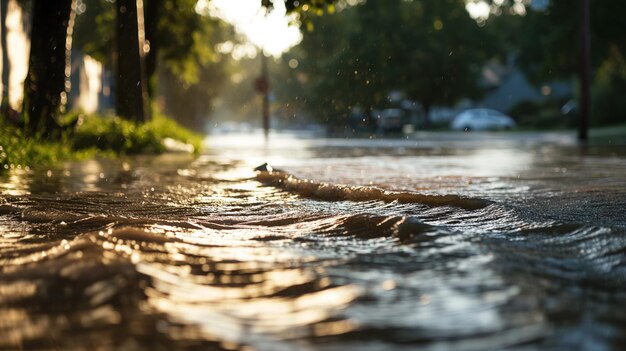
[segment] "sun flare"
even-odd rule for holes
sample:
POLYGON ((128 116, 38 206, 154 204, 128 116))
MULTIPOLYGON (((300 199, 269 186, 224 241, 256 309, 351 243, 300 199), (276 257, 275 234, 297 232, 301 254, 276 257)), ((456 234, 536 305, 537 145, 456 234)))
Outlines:
POLYGON ((211 15, 222 19, 232 24, 238 32, 246 37, 249 42, 257 48, 262 49, 266 54, 278 57, 302 40, 302 35, 298 27, 294 22, 294 17, 286 14, 285 4, 280 1, 275 2, 274 8, 269 12, 262 8, 259 0, 212 0, 211 2, 200 0, 199 6, 207 8, 211 15))

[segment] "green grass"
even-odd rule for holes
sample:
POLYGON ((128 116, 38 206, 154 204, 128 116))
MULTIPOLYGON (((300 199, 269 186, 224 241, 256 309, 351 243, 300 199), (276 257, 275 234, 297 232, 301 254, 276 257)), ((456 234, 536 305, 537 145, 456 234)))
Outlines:
MULTIPOLYGON (((74 152, 68 143, 63 140, 55 142, 44 141, 38 138, 28 138, 19 130, 0 120, 0 172, 11 168, 20 167, 31 167, 44 164, 53 164, 71 155, 78 158, 79 154, 74 152)), ((86 155, 86 151, 81 153, 86 155)))
POLYGON ((125 120, 115 116, 99 116, 93 115, 83 117, 81 122, 72 138, 74 148, 79 150, 93 148, 100 150, 111 151, 121 154, 154 153, 160 153, 164 151, 163 139, 170 138, 186 143, 192 144, 197 153, 201 146, 202 137, 184 128, 172 120, 160 114, 155 114, 149 122, 140 124, 125 120))
POLYGON ((139 124, 125 120, 115 116, 82 115, 74 114, 63 117, 69 119, 80 117, 81 121, 73 131, 65 134, 58 140, 51 141, 36 137, 28 137, 20 130, 0 120, 0 171, 17 167, 35 167, 41 165, 48 165, 70 159, 82 159, 99 156, 107 156, 146 153, 160 153, 166 151, 163 140, 169 138, 193 145, 196 153, 201 149, 202 137, 184 128, 174 121, 160 114, 155 114, 152 120, 143 124, 139 124))
POLYGON ((626 145, 626 124, 612 126, 592 128, 589 133, 590 142, 595 144, 622 145, 626 145))

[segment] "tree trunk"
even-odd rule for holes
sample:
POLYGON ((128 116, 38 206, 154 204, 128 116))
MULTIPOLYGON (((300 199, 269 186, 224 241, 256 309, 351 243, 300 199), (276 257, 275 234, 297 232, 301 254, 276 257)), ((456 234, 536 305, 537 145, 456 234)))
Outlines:
POLYGON ((146 72, 148 96, 151 100, 155 97, 156 91, 156 73, 159 48, 158 33, 158 25, 161 16, 163 0, 145 0, 145 30, 146 42, 150 50, 146 54, 146 72))
POLYGON ((116 103, 118 115, 123 118, 143 123, 149 119, 148 98, 147 92, 144 42, 145 36, 143 10, 143 0, 116 0, 117 7, 116 26, 117 48, 116 103))
POLYGON ((8 7, 8 0, 0 0, 0 43, 2 50, 2 95, 0 103, 0 112, 5 118, 8 116, 10 107, 9 102, 9 75, 10 71, 8 55, 7 38, 7 29, 6 22, 8 7))
POLYGON ((56 120, 59 113, 63 112, 64 106, 67 100, 67 93, 69 89, 69 76, 71 72, 70 60, 71 44, 71 36, 73 28, 75 4, 76 0, 34 0, 32 14, 31 47, 29 61, 29 70, 25 81, 23 111, 27 131, 31 133, 40 133, 44 136, 48 137, 59 131, 60 127, 56 120))

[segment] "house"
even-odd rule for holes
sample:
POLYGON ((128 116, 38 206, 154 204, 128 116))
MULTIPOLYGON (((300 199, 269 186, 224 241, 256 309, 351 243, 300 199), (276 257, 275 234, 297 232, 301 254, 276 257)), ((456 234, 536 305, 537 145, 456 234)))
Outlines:
POLYGON ((508 111, 520 103, 527 101, 542 101, 544 97, 539 89, 530 84, 520 69, 511 64, 505 66, 498 63, 489 63, 483 67, 480 85, 486 88, 486 93, 482 100, 476 101, 476 106, 488 108, 504 112, 508 111))
POLYGON ((481 107, 494 109, 505 113, 509 111, 514 107, 523 102, 541 102, 549 99, 553 100, 566 99, 572 96, 574 88, 572 84, 556 81, 550 82, 538 87, 530 83, 520 68, 515 65, 514 57, 511 54, 505 65, 495 62, 489 62, 483 68, 480 84, 486 89, 486 93, 482 100, 476 101, 476 107, 481 107))

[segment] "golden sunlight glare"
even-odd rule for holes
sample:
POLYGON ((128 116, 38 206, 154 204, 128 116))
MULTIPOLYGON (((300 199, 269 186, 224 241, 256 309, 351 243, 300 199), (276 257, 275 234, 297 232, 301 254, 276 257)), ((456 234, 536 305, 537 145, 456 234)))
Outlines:
POLYGON ((240 34, 244 35, 248 41, 258 48, 263 50, 268 55, 278 57, 301 41, 302 35, 297 25, 293 23, 295 18, 286 14, 286 10, 283 2, 279 1, 275 2, 274 7, 269 13, 262 7, 259 0, 213 0, 209 2, 205 0, 200 0, 198 6, 207 8, 211 15, 222 19, 232 24, 240 34))

